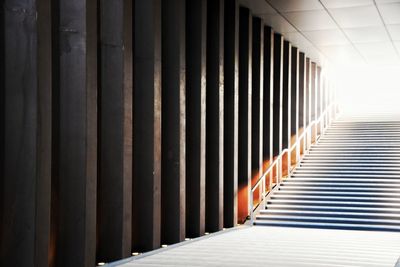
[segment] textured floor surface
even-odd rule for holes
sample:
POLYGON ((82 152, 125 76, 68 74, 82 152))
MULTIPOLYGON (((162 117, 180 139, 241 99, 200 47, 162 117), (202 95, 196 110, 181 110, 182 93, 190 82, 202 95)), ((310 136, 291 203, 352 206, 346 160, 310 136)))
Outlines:
POLYGON ((175 247, 171 247, 135 258, 119 266, 129 267, 134 266, 221 266, 286 266, 302 266, 306 267, 317 266, 356 266, 365 267, 369 266, 394 267, 400 255, 400 233, 388 232, 339 230, 273 227, 254 226, 226 232, 197 240, 175 247))

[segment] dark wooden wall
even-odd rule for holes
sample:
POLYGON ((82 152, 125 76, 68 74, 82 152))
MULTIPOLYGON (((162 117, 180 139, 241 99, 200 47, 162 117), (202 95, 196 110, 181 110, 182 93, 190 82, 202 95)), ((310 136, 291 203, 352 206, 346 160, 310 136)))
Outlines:
POLYGON ((238 0, 134 0, 3 0, 0 12, 0 172, 0 266, 93 266, 99 262, 108 262, 130 256, 132 252, 143 252, 181 241, 242 223, 249 213, 249 193, 252 183, 258 180, 273 156, 289 145, 290 137, 314 120, 332 100, 332 92, 328 90, 327 76, 320 67, 257 17, 248 8, 240 6, 238 0))

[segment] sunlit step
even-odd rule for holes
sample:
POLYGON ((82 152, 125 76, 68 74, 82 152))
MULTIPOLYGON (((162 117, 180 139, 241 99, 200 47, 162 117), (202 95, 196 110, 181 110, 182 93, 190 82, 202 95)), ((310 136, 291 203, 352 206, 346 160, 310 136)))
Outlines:
POLYGON ((350 165, 352 166, 344 166, 346 165, 338 166, 330 166, 326 164, 317 165, 309 166, 305 164, 301 164, 296 170, 318 171, 323 170, 337 170, 341 171, 350 170, 358 171, 356 170, 366 171, 370 170, 375 171, 399 171, 400 173, 400 164, 396 166, 397 165, 391 165, 393 166, 388 165, 382 166, 370 166, 369 164, 365 164, 360 166, 350 165))
POLYGON ((396 226, 400 227, 400 219, 370 218, 343 217, 326 217, 318 215, 314 216, 291 215, 271 214, 263 214, 256 217, 257 221, 273 220, 275 221, 279 220, 280 221, 285 221, 308 222, 332 223, 349 223, 375 225, 389 225, 396 226))
POLYGON ((307 222, 293 222, 273 220, 256 220, 254 225, 274 226, 297 227, 315 228, 334 229, 343 229, 362 230, 385 231, 400 231, 400 226, 384 225, 377 225, 371 224, 365 225, 361 224, 341 223, 329 223, 307 222))
POLYGON ((324 211, 329 212, 333 211, 340 212, 366 212, 383 213, 387 213, 400 214, 400 208, 396 207, 372 207, 342 206, 328 205, 330 206, 316 205, 301 205, 290 203, 292 204, 279 204, 277 203, 273 205, 267 206, 267 210, 279 210, 286 209, 284 210, 311 211, 324 211))
POLYGON ((291 215, 297 216, 301 215, 302 216, 310 216, 333 217, 341 217, 364 218, 380 218, 391 219, 395 218, 396 220, 400 220, 400 214, 390 213, 378 213, 371 211, 365 210, 367 211, 361 211, 355 212, 343 210, 344 211, 326 211, 304 210, 298 210, 276 209, 269 209, 267 210, 261 210, 260 213, 262 215, 275 214, 293 216, 291 215))
POLYGON ((354 202, 370 202, 375 205, 375 202, 388 203, 400 203, 400 196, 394 197, 376 196, 372 197, 360 196, 335 196, 329 195, 331 196, 311 195, 293 195, 275 194, 270 198, 273 200, 277 199, 284 200, 304 200, 327 201, 331 201, 354 202))
POLYGON ((267 201, 267 205, 270 204, 293 204, 300 205, 298 204, 309 205, 322 205, 335 206, 340 207, 338 206, 357 207, 391 207, 400 208, 400 203, 386 202, 373 202, 369 203, 358 201, 336 200, 302 200, 280 199, 271 199, 267 201))
POLYGON ((285 189, 285 187, 282 187, 282 189, 274 193, 274 196, 281 195, 295 195, 318 196, 363 196, 376 197, 383 196, 391 198, 399 198, 400 196, 400 189, 396 192, 386 192, 371 190, 367 192, 347 191, 335 190, 337 191, 322 191, 318 189, 310 190, 304 190, 306 189, 301 190, 299 189, 295 190, 285 189))
POLYGON ((294 190, 303 191, 307 190, 312 191, 316 191, 321 193, 326 192, 333 192, 336 194, 341 192, 345 193, 352 192, 356 193, 357 192, 363 192, 374 193, 385 192, 383 193, 389 192, 397 194, 400 194, 400 186, 394 187, 390 186, 380 187, 373 187, 367 186, 365 187, 346 186, 346 184, 339 186, 326 186, 323 184, 315 184, 315 186, 309 185, 308 184, 304 185, 300 183, 295 184, 284 184, 277 193, 285 192, 287 190, 294 190))

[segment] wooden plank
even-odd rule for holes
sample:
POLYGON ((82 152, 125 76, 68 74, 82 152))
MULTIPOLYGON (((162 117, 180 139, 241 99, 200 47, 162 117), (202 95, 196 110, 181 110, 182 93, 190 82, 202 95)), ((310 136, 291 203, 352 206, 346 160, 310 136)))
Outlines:
POLYGON ((306 100, 305 94, 306 92, 306 72, 305 74, 306 68, 306 64, 305 55, 302 51, 299 54, 298 80, 299 92, 299 128, 301 128, 305 126, 306 125, 305 121, 306 117, 305 115, 306 113, 305 109, 306 105, 305 106, 306 100))
POLYGON ((274 36, 274 59, 273 78, 274 82, 273 95, 273 125, 272 129, 273 133, 273 156, 276 156, 280 154, 282 150, 282 114, 283 92, 283 44, 284 40, 282 35, 275 33, 274 36))
POLYGON ((132 255, 131 254, 132 176, 132 8, 131 1, 125 0, 108 1, 102 0, 100 4, 100 69, 99 116, 100 121, 99 134, 100 139, 99 160, 99 174, 98 197, 98 235, 97 262, 108 262, 132 255))
POLYGON ((311 62, 310 58, 307 57, 306 59, 305 68, 305 76, 306 74, 305 83, 305 127, 308 127, 310 123, 311 119, 311 103, 310 105, 311 97, 311 62))
POLYGON ((224 0, 208 0, 207 5, 207 78, 206 87, 207 85, 206 101, 206 195, 206 231, 211 232, 221 230, 223 226, 223 144, 224 140, 223 127, 223 118, 224 114, 223 110, 224 90, 224 86, 223 82, 224 72, 223 66, 224 56, 224 0))
POLYGON ((318 95, 317 89, 318 91, 318 83, 317 70, 317 66, 315 62, 311 62, 311 79, 311 102, 310 100, 311 108, 311 112, 310 110, 311 116, 311 121, 315 120, 317 118, 318 112, 318 107, 317 103, 318 95))
POLYGON ((290 148, 290 138, 291 140, 290 131, 291 119, 290 115, 291 111, 290 112, 291 106, 291 48, 291 43, 285 40, 283 48, 283 80, 282 103, 282 149, 290 148))
POLYGON ((37 64, 38 72, 38 94, 37 98, 38 104, 37 110, 38 114, 37 142, 38 150, 37 158, 38 162, 37 164, 36 199, 35 242, 35 266, 48 266, 49 252, 50 228, 51 196, 52 170, 52 122, 53 118, 52 109, 53 86, 52 53, 52 33, 53 27, 51 23, 52 18, 52 2, 47 0, 37 0, 36 4, 37 12, 37 35, 38 41, 37 54, 38 60, 37 64))
POLYGON ((185 198, 186 158, 185 154, 186 136, 186 125, 185 74, 185 0, 172 0, 170 1, 162 1, 162 115, 162 203, 162 242, 166 244, 171 244, 184 240, 185 236, 185 198))
POLYGON ((240 6, 239 17, 239 98, 239 132, 238 147, 239 145, 238 156, 238 196, 239 200, 238 205, 238 220, 243 223, 249 212, 251 181, 251 113, 252 109, 251 105, 252 75, 252 17, 249 9, 240 6))
POLYGON ((238 199, 237 195, 238 191, 238 64, 239 42, 239 6, 237 0, 226 0, 225 2, 224 43, 224 168, 224 227, 234 227, 237 223, 238 199))
MULTIPOLYGON (((0 106, 5 107, 5 40, 4 36, 5 28, 4 8, 0 8, 0 82, 2 86, 0 86, 0 106)), ((4 179, 5 145, 5 108, 2 108, 0 110, 0 170, 0 192, 3 196, 4 184, 4 179)), ((1 240, 4 240, 3 235, 3 216, 4 212, 3 197, 0 197, 0 259, 5 258, 2 253, 3 253, 3 245, 1 240)))
POLYGON ((132 230, 133 235, 132 244, 133 251, 146 251, 160 247, 161 229, 161 0, 148 0, 146 1, 134 1, 134 83, 133 97, 134 101, 133 120, 133 203, 132 219, 133 223, 132 230))
POLYGON ((97 22, 97 1, 91 0, 83 1, 74 0, 70 1, 61 1, 59 8, 60 13, 59 19, 60 23, 59 34, 60 42, 59 55, 59 140, 57 152, 59 161, 57 186, 58 201, 57 206, 58 216, 56 238, 56 266, 69 266, 73 265, 86 266, 91 266, 95 265, 96 241, 96 198, 97 176, 97 22))
POLYGON ((273 104, 272 100, 273 98, 274 76, 273 70, 274 64, 274 34, 271 27, 264 26, 264 87, 263 120, 263 162, 271 161, 272 157, 272 124, 273 104))
POLYGON ((263 116, 264 76, 263 78, 264 72, 264 34, 263 21, 258 17, 253 17, 252 26, 253 24, 252 41, 252 96, 252 111, 251 146, 252 176, 252 178, 255 182, 262 174, 262 169, 263 127, 263 116))
POLYGON ((50 225, 51 152, 51 85, 52 81, 51 58, 51 35, 50 10, 51 6, 49 1, 4 1, 1 13, 1 73, 0 81, 2 82, 1 97, 2 106, 1 133, 2 140, 1 149, 1 206, 0 262, 0 266, 47 266, 50 225))
POLYGON ((295 141, 297 141, 299 126, 299 119, 301 111, 299 107, 300 106, 299 95, 300 95, 299 90, 299 49, 292 46, 291 57, 291 106, 290 110, 291 124, 290 135, 295 137, 295 141))
POLYGON ((186 234, 187 237, 192 238, 204 235, 205 229, 205 152, 206 106, 206 34, 207 12, 207 0, 193 0, 186 7, 186 113, 186 150, 186 234))

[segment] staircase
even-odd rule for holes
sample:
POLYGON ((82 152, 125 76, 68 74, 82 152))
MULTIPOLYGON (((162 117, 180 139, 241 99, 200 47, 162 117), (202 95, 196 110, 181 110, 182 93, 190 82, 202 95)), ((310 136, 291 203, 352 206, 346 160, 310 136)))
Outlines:
POLYGON ((342 229, 388 231, 400 231, 400 120, 388 118, 364 118, 350 117, 336 120, 305 156, 290 178, 283 181, 279 190, 274 191, 266 202, 266 207, 256 216, 255 225, 342 229))

